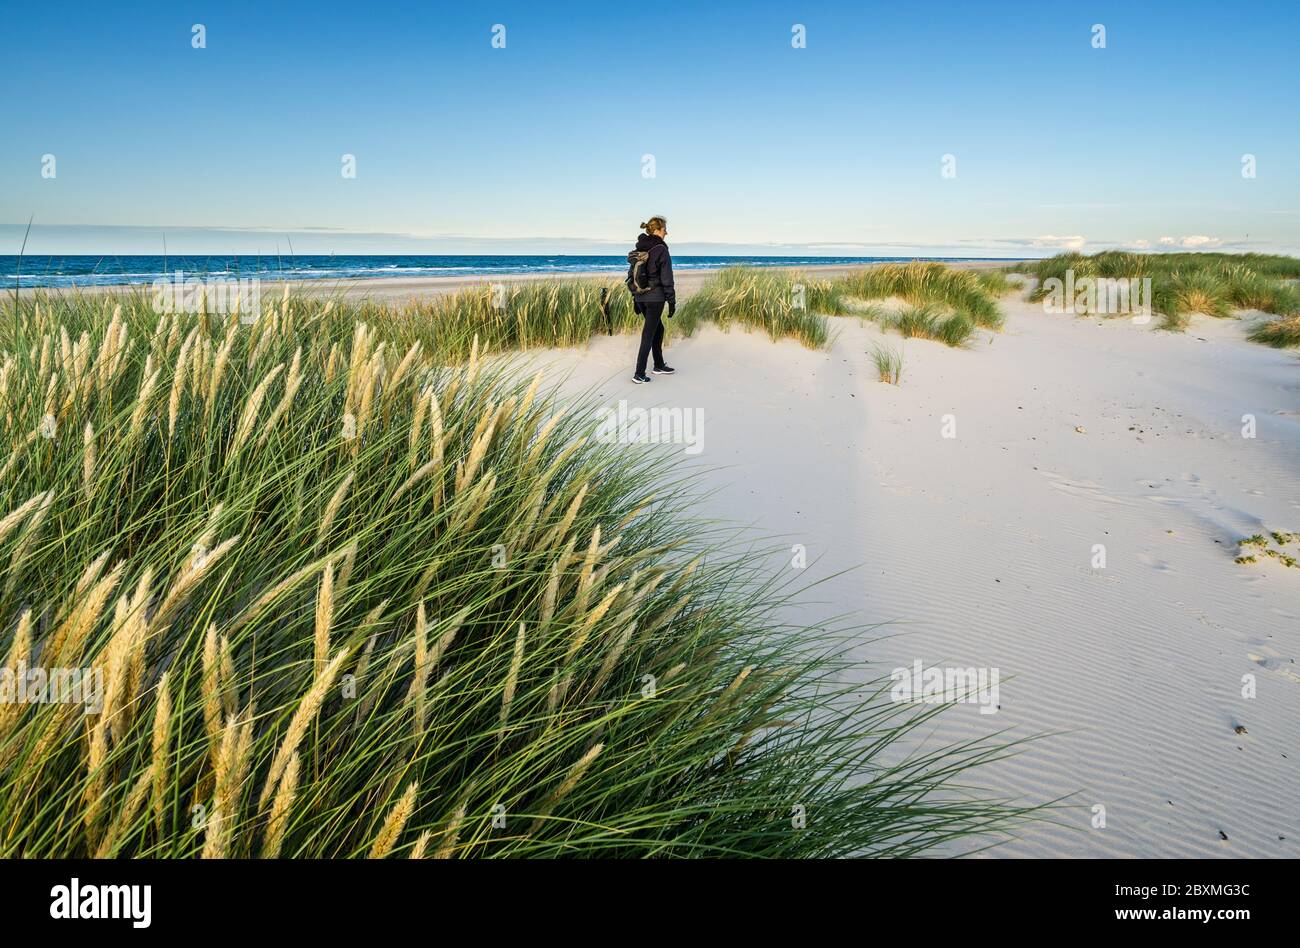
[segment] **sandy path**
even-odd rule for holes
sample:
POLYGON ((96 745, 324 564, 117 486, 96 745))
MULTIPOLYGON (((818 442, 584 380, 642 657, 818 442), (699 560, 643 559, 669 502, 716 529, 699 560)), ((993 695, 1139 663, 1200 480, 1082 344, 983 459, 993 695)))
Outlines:
POLYGON ((1184 336, 1130 324, 1044 315, 1038 307, 1011 301, 1007 328, 960 351, 839 320, 840 334, 829 353, 715 328, 669 346, 679 374, 641 387, 630 385, 631 337, 597 338, 587 350, 550 353, 540 358, 567 373, 572 390, 594 389, 603 402, 704 410, 704 452, 688 462, 707 466, 702 514, 748 525, 756 536, 783 536, 771 568, 790 570, 790 545, 807 546, 810 579, 852 569, 816 588, 806 616, 853 614, 866 623, 897 621, 887 639, 862 643, 863 678, 922 663, 999 668, 1001 711, 983 716, 974 705, 957 705, 941 715, 930 739, 948 741, 1007 728, 1016 736, 1057 732, 981 773, 980 784, 1030 803, 1078 793, 1060 819, 1069 826, 1031 825, 997 854, 1051 856, 1300 856, 1300 569, 1233 563, 1236 539, 1265 529, 1300 531, 1300 358, 1246 342, 1240 322, 1198 319, 1184 336), (906 362, 900 387, 879 383, 866 353, 881 339, 904 348, 906 362), (1243 414, 1256 417, 1257 438, 1241 437, 1243 414), (956 438, 942 438, 943 415, 955 415, 956 438), (1093 569, 1094 544, 1106 547, 1106 566, 1093 569), (1106 827, 1093 828, 1093 805, 1105 806, 1106 827), (1256 697, 1241 696, 1245 675, 1255 678, 1256 697))

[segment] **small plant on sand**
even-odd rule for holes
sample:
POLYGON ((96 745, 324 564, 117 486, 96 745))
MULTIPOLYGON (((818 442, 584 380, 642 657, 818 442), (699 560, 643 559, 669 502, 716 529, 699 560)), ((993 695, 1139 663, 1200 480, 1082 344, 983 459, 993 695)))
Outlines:
POLYGON ((900 383, 903 364, 903 354, 901 348, 896 349, 890 345, 874 344, 871 354, 880 381, 895 385, 900 383))
POLYGON ((1300 560, 1283 548, 1292 543, 1300 543, 1300 533, 1289 533, 1282 531, 1270 531, 1268 535, 1256 534, 1238 541, 1239 554, 1234 560, 1239 564, 1254 564, 1260 554, 1276 560, 1290 568, 1300 568, 1300 560), (1270 539, 1276 548, 1270 547, 1270 539))
POLYGON ((1159 329, 1171 332, 1184 332, 1191 323, 1193 314, 1189 311, 1168 310, 1160 314, 1159 329))

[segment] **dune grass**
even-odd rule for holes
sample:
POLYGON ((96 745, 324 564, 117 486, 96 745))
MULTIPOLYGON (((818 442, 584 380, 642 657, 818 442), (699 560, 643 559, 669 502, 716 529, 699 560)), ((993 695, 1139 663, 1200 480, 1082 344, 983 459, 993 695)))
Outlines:
POLYGON ((1186 273, 1206 270, 1228 276, 1233 273, 1240 277, 1256 276, 1275 280, 1300 279, 1300 259, 1280 255, 1215 253, 1211 252, 1163 253, 1141 253, 1113 250, 1090 255, 1070 252, 1017 265, 1017 270, 1042 279, 1052 276, 1063 278, 1065 269, 1074 269, 1076 275, 1116 277, 1153 276, 1161 274, 1186 273))
POLYGON ((915 308, 929 307, 930 312, 941 312, 962 316, 974 327, 997 329, 1002 325, 1002 315, 994 296, 995 289, 1007 283, 1005 275, 953 268, 940 263, 918 261, 904 264, 885 264, 869 267, 836 280, 837 287, 842 294, 863 299, 900 298, 915 308))
POLYGON ((1153 287, 1157 310, 1167 316, 1170 321, 1195 313, 1221 318, 1231 316, 1233 309, 1233 301, 1229 284, 1221 275, 1205 270, 1193 270, 1185 272, 1176 271, 1169 276, 1167 283, 1158 290, 1153 287))
POLYGON ((340 301, 339 305, 354 319, 373 324, 397 322, 386 330, 394 336, 392 344, 404 346, 418 340, 429 355, 443 361, 464 360, 469 356, 475 338, 485 350, 496 352, 585 345, 594 334, 640 332, 641 317, 633 312, 631 297, 620 280, 575 279, 534 281, 477 286, 394 309, 384 303, 340 301), (608 322, 602 308, 601 289, 607 290, 608 322))
POLYGON ((746 267, 727 268, 678 310, 679 329, 689 334, 708 321, 725 327, 736 324, 767 333, 772 339, 793 338, 812 348, 824 348, 831 339, 829 316, 850 315, 872 320, 907 337, 928 338, 952 346, 962 346, 978 327, 999 328, 1003 319, 995 295, 1015 289, 1015 284, 999 271, 972 271, 955 269, 936 263, 919 262, 904 264, 881 264, 831 280, 811 279, 799 273, 746 267), (898 296, 913 305, 893 315, 877 301, 898 296))
POLYGON ((973 271, 977 282, 984 291, 996 298, 1013 293, 1018 293, 1022 288, 1021 282, 1011 279, 1011 271, 1000 269, 981 269, 973 271))
POLYGON ((1294 316, 1269 322, 1260 323, 1253 328, 1250 334, 1251 340, 1278 348, 1300 347, 1300 316, 1294 316))
POLYGON ((830 342, 830 328, 825 314, 844 311, 835 284, 830 281, 810 279, 795 271, 769 270, 751 267, 733 267, 724 269, 679 307, 675 318, 678 330, 690 335, 706 322, 715 323, 725 330, 737 324, 751 330, 764 332, 772 339, 792 338, 809 348, 824 348, 830 342))
POLYGON ((906 338, 921 338, 935 340, 953 347, 962 346, 974 332, 974 326, 968 317, 960 313, 948 313, 939 304, 926 303, 918 306, 909 306, 884 320, 883 324, 897 331, 906 338))
POLYGON ((900 383, 903 365, 903 354, 901 348, 896 348, 887 345, 875 344, 870 352, 880 381, 895 385, 900 383))
POLYGON ((1300 260, 1282 256, 1254 254, 1195 253, 1142 254, 1119 251, 1108 251, 1092 255, 1068 253, 1023 265, 1020 269, 1039 280, 1029 299, 1036 302, 1047 297, 1046 280, 1054 278, 1065 282, 1067 271, 1073 271, 1076 282, 1083 277, 1139 280, 1151 278, 1151 308, 1161 316, 1161 328, 1180 332, 1188 326, 1193 313, 1226 318, 1241 309, 1253 309, 1285 317, 1300 315, 1300 291, 1286 281, 1300 278, 1300 260))
POLYGON ((285 297, 248 326, 235 315, 155 315, 143 297, 60 297, 0 312, 0 665, 9 684, 25 669, 70 669, 103 677, 97 704, 0 702, 0 855, 10 857, 765 856, 910 855, 993 832, 1023 813, 964 790, 969 770, 1008 751, 991 741, 907 752, 915 728, 937 710, 890 703, 881 688, 860 685, 860 663, 833 630, 791 628, 776 617, 787 596, 688 515, 694 496, 658 455, 589 439, 589 421, 507 363, 486 364, 468 326, 446 324, 458 312, 495 345, 581 341, 586 315, 548 328, 549 290, 529 288, 529 310, 486 308, 471 294, 419 317, 285 297))
MULTIPOLYGON (((1002 323, 995 296, 1016 287, 997 271, 963 271, 921 262, 883 265, 833 280, 814 279, 795 271, 740 266, 721 270, 678 308, 675 320, 665 320, 669 331, 690 335, 709 322, 727 329, 734 325, 765 333, 774 340, 791 338, 810 348, 825 348, 831 341, 831 325, 826 316, 855 315, 888 326, 895 320, 876 301, 893 296, 949 314, 962 314, 970 324, 994 328, 1002 323)), ((340 317, 384 326, 386 340, 404 350, 417 341, 426 356, 447 362, 467 359, 476 340, 485 351, 500 352, 583 346, 595 335, 637 333, 642 323, 622 282, 618 280, 570 279, 487 284, 402 305, 366 300, 335 299, 321 304, 340 317)), ((98 295, 40 292, 22 306, 53 309, 68 305, 69 299, 90 308, 100 305, 98 295)), ((963 321, 939 320, 948 331, 930 337, 954 346, 965 340, 956 330, 963 321)), ((149 307, 144 289, 118 297, 129 310, 149 307)))

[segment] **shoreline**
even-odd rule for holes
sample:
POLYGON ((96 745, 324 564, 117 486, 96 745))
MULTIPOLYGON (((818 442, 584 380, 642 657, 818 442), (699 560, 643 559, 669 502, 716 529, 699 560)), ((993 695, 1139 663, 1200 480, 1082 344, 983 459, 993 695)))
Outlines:
MULTIPOLYGON (((369 300, 386 303, 410 303, 484 285, 577 280, 622 280, 622 270, 588 270, 582 271, 524 273, 520 274, 402 277, 372 277, 347 279, 261 280, 262 293, 270 295, 282 292, 286 283, 293 292, 311 296, 337 297, 352 300, 369 300)), ((151 283, 61 287, 18 287, 19 299, 27 299, 44 295, 75 296, 86 294, 126 294, 149 291, 151 283)), ((891 262, 875 262, 864 264, 825 264, 806 267, 762 267, 775 271, 798 271, 812 278, 823 279, 886 265, 891 262)), ((720 268, 683 268, 675 268, 676 285, 679 297, 686 298, 699 290, 720 268)), ((976 261, 930 261, 917 258, 926 262, 941 262, 956 269, 994 269, 1026 261, 1019 259, 976 261)), ((12 297, 14 291, 11 287, 5 292, 12 297)))

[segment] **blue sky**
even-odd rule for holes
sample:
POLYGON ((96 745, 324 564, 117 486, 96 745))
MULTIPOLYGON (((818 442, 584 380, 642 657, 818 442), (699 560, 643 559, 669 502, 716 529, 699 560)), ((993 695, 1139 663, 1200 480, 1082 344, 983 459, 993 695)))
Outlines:
POLYGON ((1295 54, 1300 3, 1270 1, 1237 6, 1192 2, 863 3, 744 2, 397 4, 311 2, 10 4, 1 36, 0 253, 16 253, 28 218, 36 217, 28 252, 159 253, 164 232, 171 252, 269 252, 292 241, 297 252, 604 252, 621 248, 651 212, 669 216, 673 246, 683 252, 942 253, 1014 255, 1072 246, 1220 247, 1300 252, 1300 63, 1295 54), (791 48, 793 24, 806 26, 807 48, 791 48), (191 48, 191 27, 206 26, 206 49, 191 48), (1106 49, 1092 48, 1092 24, 1106 26, 1106 49), (493 24, 505 25, 506 48, 491 48, 493 24), (340 174, 343 154, 356 155, 356 178, 340 174), (1244 154, 1255 155, 1257 177, 1242 178, 1244 154), (942 156, 955 155, 956 177, 941 176, 942 156), (54 155, 56 177, 42 177, 44 155, 54 155), (644 154, 655 156, 655 177, 641 174, 644 154))

